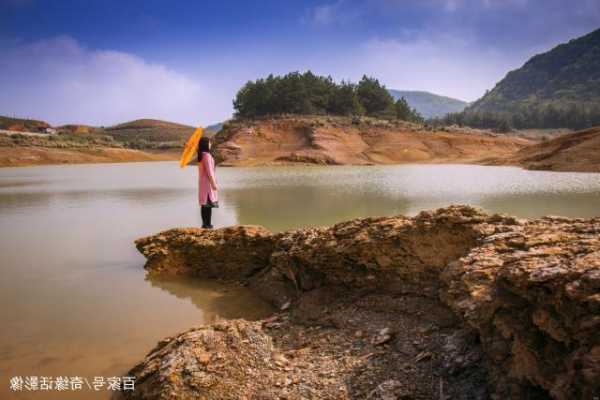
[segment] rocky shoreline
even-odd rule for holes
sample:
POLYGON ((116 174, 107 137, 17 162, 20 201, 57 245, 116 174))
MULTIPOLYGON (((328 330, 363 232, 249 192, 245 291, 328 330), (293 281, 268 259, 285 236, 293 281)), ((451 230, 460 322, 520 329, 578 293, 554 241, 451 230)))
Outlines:
POLYGON ((351 220, 325 228, 313 228, 274 234, 259 226, 238 226, 210 231, 195 228, 173 229, 136 241, 137 249, 146 256, 149 274, 174 274, 239 281, 279 309, 273 316, 261 321, 231 320, 196 328, 160 342, 129 374, 136 377, 136 390, 125 394, 134 399, 450 399, 593 399, 600 391, 600 229, 600 218, 585 220, 547 217, 535 220, 522 220, 500 215, 488 215, 467 206, 454 206, 408 218, 400 216, 351 220))

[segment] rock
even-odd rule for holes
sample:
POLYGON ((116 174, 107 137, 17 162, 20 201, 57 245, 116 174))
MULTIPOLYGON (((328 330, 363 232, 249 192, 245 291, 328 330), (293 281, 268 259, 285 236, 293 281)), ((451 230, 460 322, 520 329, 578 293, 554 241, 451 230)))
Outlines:
POLYGON ((287 301, 282 305, 281 305, 280 309, 281 311, 285 311, 285 310, 289 309, 290 305, 291 305, 291 301, 287 301))
MULTIPOLYGON (((581 321, 592 318, 599 310, 596 298, 600 290, 600 239, 597 232, 600 227, 600 219, 578 221, 562 218, 544 218, 513 225, 504 235, 496 235, 484 245, 475 248, 457 264, 453 264, 442 276, 449 289, 440 293, 442 298, 468 325, 476 327, 487 355, 496 362, 490 365, 492 384, 501 397, 524 397, 533 387, 542 388, 555 399, 588 398, 599 389, 598 384, 589 385, 585 374, 574 366, 584 364, 584 354, 588 354, 600 340, 591 331, 581 327, 581 321), (526 250, 515 248, 508 242, 518 235, 526 238, 526 250)), ((600 381, 600 376, 597 371, 592 374, 600 381)))
POLYGON ((182 228, 172 229, 152 236, 139 239, 135 242, 137 248, 147 259, 145 269, 152 273, 187 275, 208 278, 222 278, 236 280, 240 280, 265 267, 273 250, 273 242, 271 233, 263 227, 257 226, 239 226, 210 230, 195 228, 182 228))
POLYGON ((390 341, 392 337, 390 336, 392 335, 378 335, 373 339, 372 343, 377 346, 382 345, 390 341))
POLYGON ((392 339, 392 336, 390 328, 385 328, 381 329, 378 334, 374 337, 372 343, 377 346, 384 344, 388 342, 392 339))
POLYGON ((390 379, 383 382, 378 385, 375 390, 372 391, 366 399, 373 400, 410 400, 415 398, 412 395, 412 390, 397 380, 390 379))
POLYGON ((385 327, 387 328, 384 328, 379 331, 379 335, 382 336, 387 336, 391 334, 391 329, 389 327, 385 327))
POLYGON ((141 389, 130 396, 141 399, 198 398, 278 398, 385 398, 392 395, 419 398, 439 397, 438 381, 432 385, 430 368, 436 368, 446 398, 517 398, 592 399, 600 390, 600 227, 600 218, 588 219, 547 218, 524 220, 498 215, 488 215, 472 207, 454 206, 419 214, 415 218, 389 217, 356 219, 325 228, 311 228, 273 234, 260 227, 242 226, 215 230, 175 229, 136 241, 137 248, 148 258, 146 269, 153 273, 174 273, 245 281, 253 291, 285 311, 285 319, 261 322, 227 321, 186 332, 175 339, 163 341, 130 374, 136 376, 141 389), (375 326, 383 326, 370 341, 356 340, 375 326), (288 373, 302 376, 303 384, 287 384, 288 373), (378 353, 373 347, 390 343, 393 336, 394 343, 378 353), (422 382, 408 389, 395 382, 422 382), (348 389, 340 394, 340 384, 348 389))
POLYGON ((418 362, 425 360, 431 359, 432 355, 430 352, 421 352, 416 356, 415 361, 418 362))
POLYGON ((122 392, 126 397, 140 399, 170 399, 215 398, 221 393, 227 393, 228 398, 246 398, 250 383, 255 391, 271 392, 267 384, 261 385, 261 381, 253 381, 251 377, 269 369, 273 348, 272 339, 261 331, 259 322, 223 321, 210 326, 192 329, 180 335, 175 339, 158 346, 150 352, 143 363, 139 364, 130 371, 137 378, 134 392, 122 392), (212 357, 212 362, 205 362, 207 357, 212 357), (242 347, 246 351, 238 351, 242 347))

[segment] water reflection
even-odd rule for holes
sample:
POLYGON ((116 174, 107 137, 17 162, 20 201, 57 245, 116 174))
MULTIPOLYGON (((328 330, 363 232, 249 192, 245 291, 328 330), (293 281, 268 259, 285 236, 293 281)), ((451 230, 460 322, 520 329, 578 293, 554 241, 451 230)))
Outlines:
POLYGON ((224 204, 231 207, 235 211, 237 223, 242 224, 257 224, 265 226, 274 231, 279 231, 301 227, 328 225, 341 221, 360 217, 403 214, 408 212, 410 202, 406 199, 389 196, 371 191, 347 190, 333 190, 325 186, 302 186, 257 187, 234 189, 225 189, 222 196, 224 204))
POLYGON ((558 215, 570 217, 590 217, 600 215, 600 192, 584 193, 570 193, 567 197, 562 193, 547 193, 531 193, 523 194, 517 197, 510 195, 497 194, 485 196, 479 203, 482 208, 496 212, 512 215, 517 215, 521 217, 532 218, 544 215, 558 215))
POLYGON ((218 318, 232 319, 237 318, 243 318, 254 320, 267 316, 272 312, 272 308, 266 303, 261 301, 248 290, 232 284, 220 284, 213 281, 193 280, 183 277, 158 277, 149 275, 145 278, 152 286, 160 289, 180 299, 191 301, 202 313, 204 322, 210 322, 218 318))
POLYGON ((11 180, 9 177, 0 181, 0 189, 5 188, 25 187, 29 186, 33 186, 40 187, 47 182, 43 180, 29 180, 19 179, 11 180))
MULTIPOLYGON (((47 207, 51 201, 53 196, 52 194, 43 192, 0 192, 0 214, 9 213, 16 209, 26 209, 34 207, 47 207)), ((12 186, 11 188, 19 187, 17 186, 12 186)))
MULTIPOLYGON (((123 188, 121 189, 112 189, 76 191, 77 190, 54 192, 44 192, 40 191, 32 192, 0 192, 0 213, 9 211, 11 212, 16 208, 47 207, 50 202, 57 202, 65 206, 74 205, 79 205, 83 202, 90 201, 95 201, 104 199, 113 200, 126 200, 138 204, 153 204, 159 201, 164 202, 194 195, 195 189, 173 188, 123 188)), ((20 185, 10 186, 10 188, 20 187, 20 185)))

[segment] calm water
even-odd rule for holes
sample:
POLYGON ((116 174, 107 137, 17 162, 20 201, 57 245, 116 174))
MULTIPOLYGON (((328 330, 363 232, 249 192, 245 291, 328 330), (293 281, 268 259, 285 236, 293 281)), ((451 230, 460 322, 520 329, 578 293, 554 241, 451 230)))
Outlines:
MULTIPOLYGON (((213 319, 217 316, 256 318, 269 312, 268 307, 241 288, 179 279, 147 279, 143 270, 144 259, 133 247, 133 239, 172 227, 201 225, 196 199, 196 169, 180 170, 174 162, 141 163, 15 168, 0 169, 0 388, 0 398, 99 398, 89 390, 67 394, 54 392, 17 397, 7 390, 10 376, 83 376, 91 380, 96 376, 120 376, 151 349, 159 339, 213 319)), ((414 214, 421 210, 457 203, 475 204, 493 212, 504 212, 523 217, 534 217, 548 214, 586 217, 600 214, 600 174, 553 173, 521 170, 516 168, 449 165, 408 166, 255 168, 251 169, 220 168, 217 172, 220 183, 221 208, 215 211, 213 219, 216 226, 236 224, 261 224, 275 231, 310 225, 325 225, 350 218, 373 215, 414 214)))

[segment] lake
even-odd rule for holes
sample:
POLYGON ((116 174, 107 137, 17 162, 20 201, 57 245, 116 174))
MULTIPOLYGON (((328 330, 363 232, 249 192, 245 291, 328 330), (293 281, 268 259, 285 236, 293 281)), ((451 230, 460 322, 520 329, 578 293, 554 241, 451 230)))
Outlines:
MULTIPOLYGON (((133 240, 172 227, 201 226, 197 197, 197 170, 193 168, 179 169, 176 162, 49 166, 0 169, 0 368, 0 398, 107 398, 109 392, 25 392, 18 396, 8 390, 9 378, 15 376, 81 376, 91 380, 95 377, 122 376, 162 338, 218 318, 259 318, 269 313, 269 307, 238 286, 183 279, 148 279, 143 269, 144 259, 134 248, 133 240)), ((490 212, 501 212, 523 217, 534 217, 551 214, 578 217, 600 216, 600 174, 539 172, 509 167, 488 167, 468 165, 406 165, 402 166, 326 167, 217 168, 221 207, 212 213, 215 227, 237 224, 261 224, 274 231, 314 225, 326 225, 356 217, 401 214, 413 215, 423 210, 459 203, 477 205, 490 212)))

